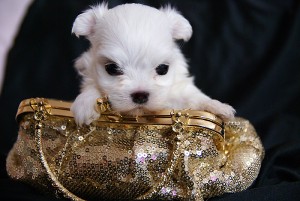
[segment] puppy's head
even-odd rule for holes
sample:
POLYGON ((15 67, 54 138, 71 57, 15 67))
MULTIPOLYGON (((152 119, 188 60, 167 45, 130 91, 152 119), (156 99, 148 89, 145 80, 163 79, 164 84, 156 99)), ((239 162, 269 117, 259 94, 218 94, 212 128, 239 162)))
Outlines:
POLYGON ((168 6, 159 10, 148 6, 137 4, 127 4, 108 9, 106 4, 101 4, 90 9, 78 16, 75 21, 73 27, 72 32, 79 36, 85 36, 91 43, 90 49, 81 56, 77 61, 76 66, 84 77, 84 87, 92 86, 98 88, 101 94, 108 96, 114 110, 138 114, 142 111, 148 110, 150 111, 163 109, 168 107, 171 94, 187 79, 188 73, 186 62, 175 42, 177 40, 182 40, 187 41, 191 37, 192 29, 188 21, 184 18, 175 10, 168 6))

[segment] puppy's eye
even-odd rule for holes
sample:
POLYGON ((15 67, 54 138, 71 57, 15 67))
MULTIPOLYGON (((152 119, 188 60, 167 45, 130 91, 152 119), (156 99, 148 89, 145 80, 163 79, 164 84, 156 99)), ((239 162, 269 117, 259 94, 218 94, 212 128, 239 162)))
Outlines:
POLYGON ((169 69, 169 66, 166 64, 160 64, 160 65, 156 67, 156 73, 159 75, 166 75, 169 69))
POLYGON ((113 63, 109 63, 105 65, 105 69, 109 75, 114 76, 123 75, 123 71, 121 69, 117 64, 113 63))

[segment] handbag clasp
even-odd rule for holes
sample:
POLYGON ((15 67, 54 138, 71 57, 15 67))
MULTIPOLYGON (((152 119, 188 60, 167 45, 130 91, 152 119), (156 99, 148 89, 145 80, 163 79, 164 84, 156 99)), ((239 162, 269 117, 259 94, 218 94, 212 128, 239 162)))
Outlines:
POLYGON ((35 98, 30 100, 30 106, 33 110, 34 112, 34 116, 35 120, 39 121, 44 120, 46 119, 47 115, 51 114, 51 105, 43 98, 35 98))

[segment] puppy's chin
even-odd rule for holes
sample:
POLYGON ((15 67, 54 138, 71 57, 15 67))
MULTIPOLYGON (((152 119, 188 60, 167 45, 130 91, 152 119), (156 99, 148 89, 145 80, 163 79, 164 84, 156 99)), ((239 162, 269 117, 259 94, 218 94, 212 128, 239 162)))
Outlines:
POLYGON ((118 113, 125 115, 135 116, 139 116, 147 114, 154 114, 158 112, 159 111, 166 109, 170 109, 170 107, 164 104, 166 101, 158 101, 151 99, 146 103, 144 104, 136 104, 134 103, 130 100, 122 100, 114 99, 114 97, 109 96, 110 103, 112 110, 118 113), (155 105, 154 103, 155 101, 155 105))

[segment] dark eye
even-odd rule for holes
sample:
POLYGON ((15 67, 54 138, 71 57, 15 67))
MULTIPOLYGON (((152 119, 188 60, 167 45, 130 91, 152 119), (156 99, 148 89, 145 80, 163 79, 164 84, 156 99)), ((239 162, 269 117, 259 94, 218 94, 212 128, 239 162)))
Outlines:
POLYGON ((105 65, 105 69, 109 75, 115 76, 122 75, 123 75, 123 71, 121 69, 117 64, 113 63, 110 63, 105 65))
POLYGON ((159 75, 166 75, 168 71, 169 67, 167 64, 160 64, 160 65, 156 67, 156 73, 159 75))

